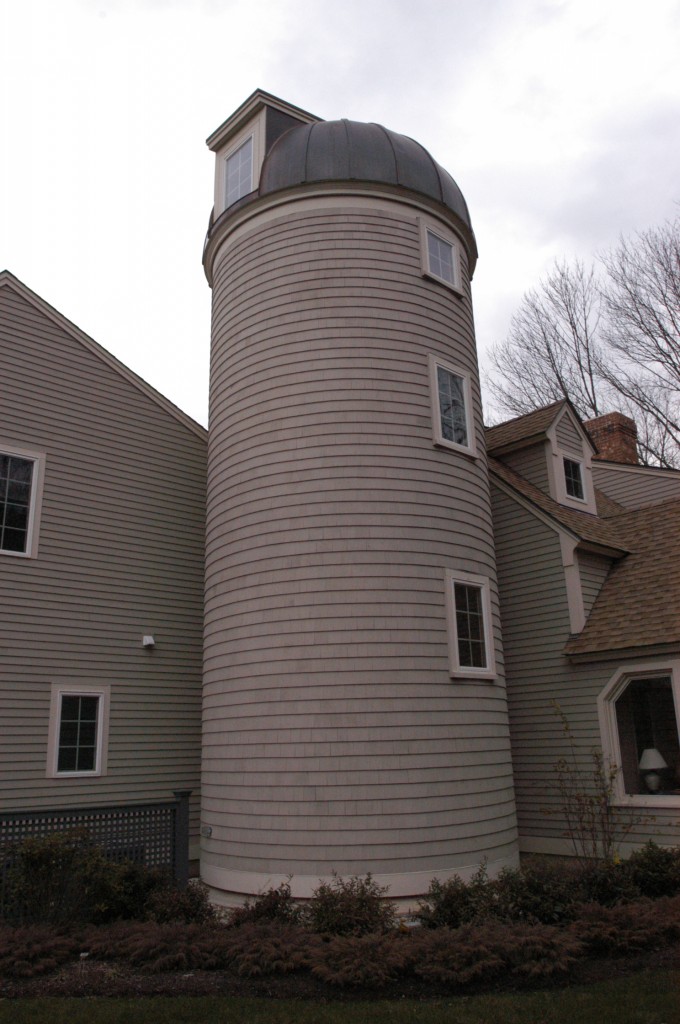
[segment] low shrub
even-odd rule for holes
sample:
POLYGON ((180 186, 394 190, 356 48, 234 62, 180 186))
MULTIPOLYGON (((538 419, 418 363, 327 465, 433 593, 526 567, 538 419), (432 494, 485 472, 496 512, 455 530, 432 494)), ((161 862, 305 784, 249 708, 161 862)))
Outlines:
POLYGON ((587 903, 596 903, 603 907, 610 907, 620 903, 638 900, 642 895, 635 883, 628 867, 628 862, 601 861, 593 862, 583 867, 579 873, 578 880, 578 889, 580 902, 587 903))
POLYGON ((252 977, 290 974, 310 967, 314 950, 320 942, 319 938, 298 925, 283 921, 271 920, 243 924, 237 931, 231 931, 230 954, 230 970, 241 977, 252 977))
POLYGON ((181 922, 188 923, 203 923, 217 919, 216 911, 209 899, 207 887, 202 882, 192 882, 183 890, 172 884, 163 885, 151 890, 143 905, 143 913, 147 919, 161 923, 181 922))
POLYGON ((563 929, 547 925, 511 924, 489 919, 477 923, 464 925, 455 930, 443 929, 424 931, 421 935, 415 936, 414 973, 424 980, 455 989, 492 981, 502 974, 524 979, 544 979, 567 974, 577 960, 583 947, 577 936, 563 929))
POLYGON ((680 848, 660 847, 650 840, 640 849, 632 853, 629 859, 624 863, 630 875, 631 880, 641 895, 653 899, 666 896, 670 897, 680 894, 680 848))
POLYGON ((27 978, 49 973, 76 957, 82 948, 78 935, 65 933, 47 925, 42 924, 16 927, 0 926, 0 977, 27 978))
POLYGON ((505 869, 491 884, 497 896, 490 906, 495 916, 518 922, 536 922, 546 924, 558 924, 570 918, 575 904, 580 898, 579 872, 563 864, 555 864, 545 861, 535 861, 519 869, 505 869))
POLYGON ((394 905, 386 898, 388 889, 377 884, 370 873, 363 877, 355 876, 345 879, 335 874, 331 883, 321 883, 304 909, 304 919, 311 929, 319 934, 342 935, 361 935, 386 932, 394 927, 396 919, 394 905))
POLYGON ((232 960, 226 938, 226 930, 215 924, 139 922, 118 921, 109 926, 91 927, 83 933, 82 942, 84 949, 94 961, 123 962, 144 973, 159 973, 176 970, 213 969, 226 969, 232 960))
POLYGON ((301 917, 301 908, 293 899, 289 883, 283 883, 276 888, 272 887, 261 893, 252 899, 247 899, 243 906, 237 907, 231 910, 227 918, 227 924, 234 926, 240 926, 246 923, 265 921, 278 921, 292 923, 300 921, 301 917))
POLYGON ((453 929, 493 912, 494 892, 483 865, 467 884, 457 875, 444 882, 433 879, 425 899, 420 901, 416 917, 422 925, 428 928, 444 927, 453 929))
POLYGON ((649 950, 668 942, 680 940, 680 896, 661 898, 654 901, 646 899, 605 908, 597 904, 583 904, 569 928, 592 956, 621 956, 649 950))
POLYGON ((413 946, 409 937, 393 932, 389 934, 374 933, 357 936, 336 936, 318 946, 311 960, 311 969, 314 976, 335 987, 371 989, 383 988, 403 975, 413 958, 413 946))

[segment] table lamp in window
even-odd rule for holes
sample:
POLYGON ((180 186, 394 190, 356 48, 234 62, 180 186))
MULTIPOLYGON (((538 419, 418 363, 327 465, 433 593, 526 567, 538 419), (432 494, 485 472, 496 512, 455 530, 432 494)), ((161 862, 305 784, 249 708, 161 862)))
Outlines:
POLYGON ((660 752, 655 748, 646 748, 643 752, 639 764, 640 770, 644 777, 645 783, 647 788, 650 793, 654 793, 658 791, 661 785, 661 777, 660 772, 668 767, 666 762, 660 752))

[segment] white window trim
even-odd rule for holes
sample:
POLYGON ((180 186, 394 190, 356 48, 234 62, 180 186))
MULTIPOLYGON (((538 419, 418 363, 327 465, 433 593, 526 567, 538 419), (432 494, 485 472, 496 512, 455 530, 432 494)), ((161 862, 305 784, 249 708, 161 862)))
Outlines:
POLYGON ((439 223, 419 216, 421 268, 422 275, 435 281, 459 295, 463 296, 460 245, 455 234, 439 223), (428 231, 452 247, 453 283, 446 280, 431 270, 429 256, 428 231))
POLYGON ((42 503, 46 456, 44 452, 19 448, 10 443, 5 443, 0 437, 0 454, 12 456, 33 462, 33 467, 26 550, 21 552, 0 549, 0 557, 29 558, 36 558, 38 553, 38 544, 42 503))
POLYGON ((68 779, 86 777, 99 777, 107 774, 109 720, 110 710, 110 684, 94 685, 81 685, 53 684, 51 690, 50 714, 48 738, 47 767, 47 778, 68 779), (57 771, 62 698, 66 696, 99 696, 97 727, 97 744, 95 769, 88 771, 73 771, 67 772, 57 771))
POLYGON ((482 679, 491 680, 496 678, 495 653, 493 638, 490 586, 488 577, 445 569, 447 626, 449 642, 449 675, 454 678, 482 679), (487 665, 483 668, 462 666, 459 659, 454 588, 455 583, 478 587, 481 593, 487 665))
POLYGON ((586 489, 584 469, 584 465, 583 460, 568 454, 562 453, 562 468, 565 492, 565 497, 572 501, 581 503, 583 505, 587 505, 586 489), (570 494, 567 489, 566 460, 577 466, 579 471, 579 478, 584 497, 570 494))
POLYGON ((626 665, 619 667, 598 697, 598 714, 605 762, 611 764, 617 768, 613 786, 613 803, 618 806, 624 806, 663 809, 680 809, 680 794, 660 796, 656 794, 629 794, 625 792, 623 774, 621 768, 622 760, 616 719, 615 702, 630 681, 646 677, 655 678, 661 676, 670 676, 676 712, 676 726, 679 730, 679 742, 680 738, 680 659, 670 659, 626 665))
POLYGON ((264 157, 265 112, 264 109, 237 134, 230 139, 216 154, 215 194, 214 198, 215 218, 227 209, 226 200, 227 160, 251 137, 253 145, 252 156, 252 169, 251 192, 258 187, 260 172, 264 157))
POLYGON ((431 405, 431 417, 433 433, 433 441, 437 445, 470 455, 476 456, 476 451, 474 427, 472 415, 472 400, 469 374, 445 360, 430 354, 428 359, 431 405), (437 376, 437 367, 439 367, 461 378, 464 386, 465 419, 468 441, 468 445, 462 445, 444 438, 441 431, 441 412, 439 402, 439 394, 437 376))

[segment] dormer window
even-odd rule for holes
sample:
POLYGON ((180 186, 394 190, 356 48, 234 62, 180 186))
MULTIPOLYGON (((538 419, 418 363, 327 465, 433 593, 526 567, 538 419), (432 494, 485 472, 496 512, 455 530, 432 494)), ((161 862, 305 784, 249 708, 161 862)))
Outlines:
POLYGON ((563 460, 566 493, 569 497, 581 500, 585 500, 585 496, 582 473, 582 468, 580 462, 565 457, 563 460))
POLYGON ((241 198, 253 191, 253 136, 251 135, 232 153, 226 157, 226 172, 225 176, 226 182, 225 209, 231 206, 241 198))

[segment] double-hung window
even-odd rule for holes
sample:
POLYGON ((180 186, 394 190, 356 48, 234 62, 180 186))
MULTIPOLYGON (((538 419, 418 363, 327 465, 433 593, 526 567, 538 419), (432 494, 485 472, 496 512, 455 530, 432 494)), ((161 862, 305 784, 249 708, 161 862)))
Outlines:
POLYGON ((39 506, 39 493, 41 489, 43 456, 21 450, 0 447, 0 554, 30 557, 37 553, 37 525, 39 506))
POLYGON ((253 190, 253 137, 250 136, 232 153, 226 159, 225 188, 225 208, 229 207, 253 190))
POLYGON ((421 270, 424 275, 434 279, 457 293, 462 294, 460 264, 460 254, 459 245, 453 233, 447 231, 445 227, 429 223, 421 218, 421 270))
POLYGON ((98 776, 106 773, 107 738, 109 710, 109 686, 79 686, 71 687, 55 685, 52 692, 48 762, 48 775, 53 777, 76 776, 98 776))
POLYGON ((581 463, 570 458, 564 457, 563 461, 565 484, 565 488, 567 496, 580 500, 585 500, 585 496, 581 463))
POLYGON ((450 571, 446 571, 446 576, 450 661, 450 672, 452 676, 491 678, 495 675, 495 668, 491 620, 489 581, 484 577, 450 571))
POLYGON ((471 407, 469 377, 452 365, 430 356, 430 377, 433 423, 433 436, 436 444, 472 453, 474 448, 470 412, 471 407))

